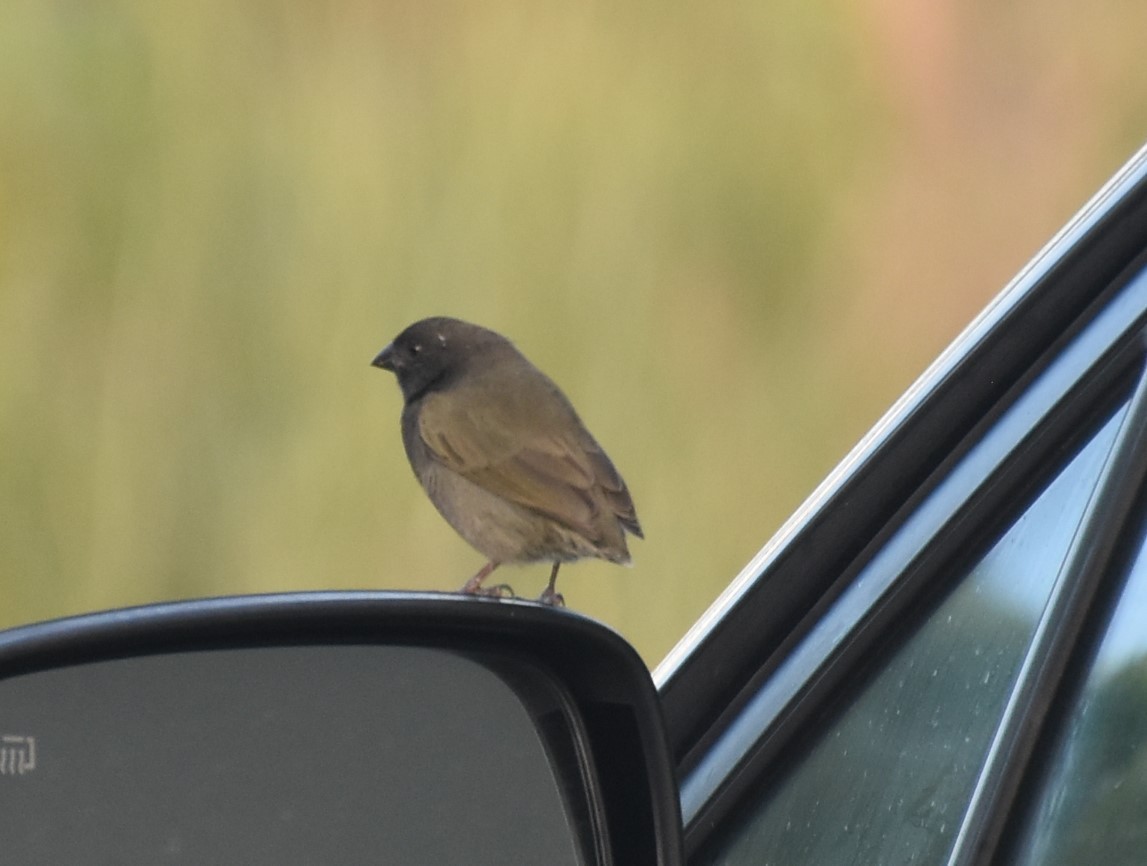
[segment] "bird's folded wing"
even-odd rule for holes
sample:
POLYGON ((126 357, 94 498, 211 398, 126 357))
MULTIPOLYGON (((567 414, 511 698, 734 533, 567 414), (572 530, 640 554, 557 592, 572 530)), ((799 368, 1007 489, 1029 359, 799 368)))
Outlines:
POLYGON ((574 440, 550 419, 517 406, 455 399, 427 399, 419 416, 419 432, 428 449, 444 465, 494 494, 548 516, 592 539, 601 535, 600 518, 604 507, 614 511, 614 500, 620 493, 626 502, 630 499, 615 469, 595 443, 574 440))

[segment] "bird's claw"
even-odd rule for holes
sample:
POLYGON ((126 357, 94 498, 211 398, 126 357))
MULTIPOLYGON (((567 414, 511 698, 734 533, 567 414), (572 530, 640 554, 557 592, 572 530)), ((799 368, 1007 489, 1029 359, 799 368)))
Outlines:
POLYGON ((461 591, 464 594, 498 598, 512 598, 516 597, 513 589, 509 584, 503 583, 490 586, 463 587, 461 591))
POLYGON ((565 602, 564 597, 561 593, 557 592, 551 587, 547 587, 537 599, 539 603, 555 607, 565 607, 565 602))
POLYGON ((493 597, 502 598, 512 598, 517 597, 512 587, 509 584, 503 583, 492 586, 483 588, 483 594, 493 597))

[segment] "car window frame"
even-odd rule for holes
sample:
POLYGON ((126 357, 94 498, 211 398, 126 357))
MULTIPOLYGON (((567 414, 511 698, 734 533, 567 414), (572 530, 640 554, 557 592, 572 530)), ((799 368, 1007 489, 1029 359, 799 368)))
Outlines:
MULTIPOLYGON (((1070 442, 1070 427, 1142 382, 1143 327, 1147 320, 1147 275, 1141 274, 1147 246, 1147 149, 1141 151, 1033 261, 893 408, 744 571, 656 671, 681 780, 688 849, 694 851, 725 811, 720 800, 736 800, 737 778, 775 757, 793 728, 826 698, 824 671, 831 658, 843 665, 864 646, 860 622, 875 635, 926 585, 935 568, 921 551, 896 553, 905 526, 933 510, 932 557, 945 555, 936 533, 953 533, 963 510, 982 522, 984 513, 1017 504, 1016 480, 1070 442), (983 455, 991 454, 989 470, 955 496, 942 489, 983 455), (883 557, 891 562, 882 591, 858 599, 865 572, 883 557), (766 706, 774 717, 762 727, 759 707, 766 706), (1014 427, 1009 443, 989 445, 1014 427)), ((981 826, 970 835, 987 839, 986 821, 1003 790, 986 782, 973 804, 981 826)), ((951 863, 980 862, 986 849, 963 840, 955 850, 968 852, 951 863)))

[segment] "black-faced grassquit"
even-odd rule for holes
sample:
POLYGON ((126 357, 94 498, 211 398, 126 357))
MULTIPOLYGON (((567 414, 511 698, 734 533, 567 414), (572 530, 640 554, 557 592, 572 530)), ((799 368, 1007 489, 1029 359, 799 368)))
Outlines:
POLYGON ((618 563, 630 562, 625 533, 643 537, 631 496, 620 474, 557 385, 519 352, 510 341, 491 330, 449 317, 433 317, 411 324, 375 357, 372 365, 394 372, 405 400, 400 424, 406 453, 417 478, 449 525, 490 561, 461 588, 464 593, 499 594, 507 587, 485 588, 482 583, 500 563, 553 562, 549 582, 539 601, 551 604, 565 603, 554 587, 560 563, 594 556, 618 563))

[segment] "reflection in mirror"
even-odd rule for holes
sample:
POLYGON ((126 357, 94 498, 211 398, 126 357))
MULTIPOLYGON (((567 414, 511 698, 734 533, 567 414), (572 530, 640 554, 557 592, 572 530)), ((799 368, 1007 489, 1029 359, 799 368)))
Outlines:
POLYGON ((700 856, 699 863, 742 864, 939 864, 945 861, 980 767, 1058 571, 1113 442, 1125 408, 1109 420, 898 649, 875 667, 875 674, 850 699, 842 714, 824 730, 779 786, 773 779, 762 779, 759 802, 749 804, 700 856))
POLYGON ((5 828, 0 843, 4 863, 235 864, 492 864, 523 863, 578 864, 586 862, 569 802, 535 718, 538 708, 561 713, 559 697, 544 695, 548 681, 519 668, 512 687, 488 666, 458 653, 419 647, 346 645, 223 650, 124 658, 32 673, 0 680, 0 806, 5 828))
POLYGON ((1147 857, 1147 625, 1147 548, 1141 549, 1074 708, 1070 715, 1042 786, 1034 818, 1024 835, 1019 864, 1052 866, 1101 863, 1105 866, 1141 866, 1147 857))

